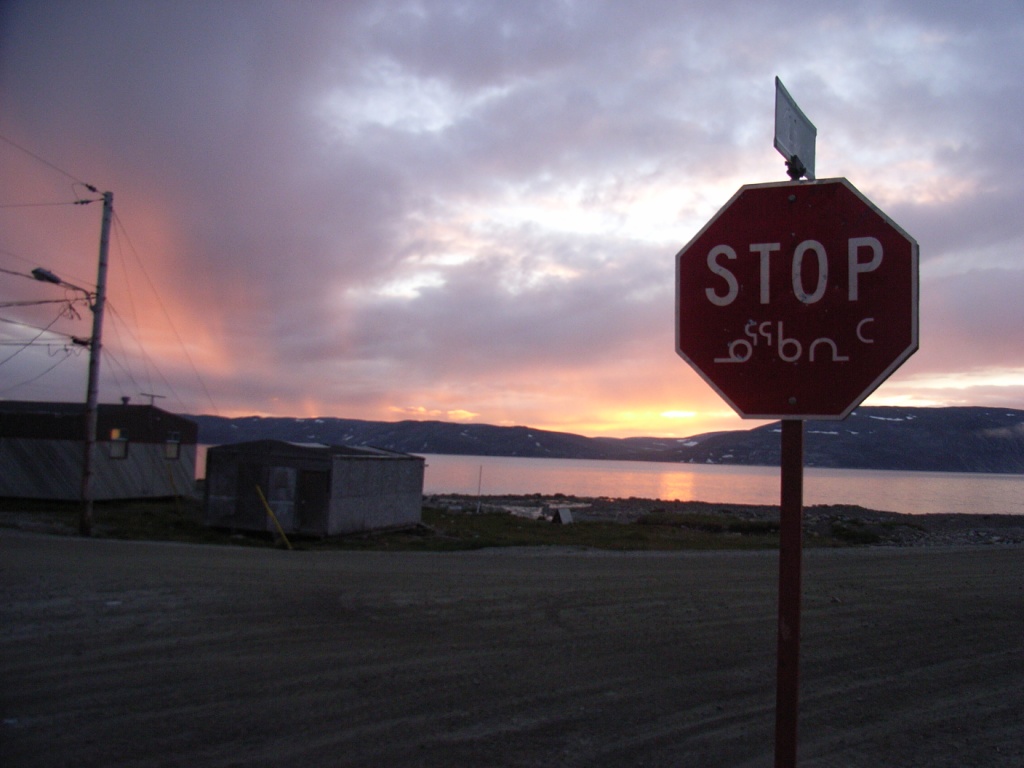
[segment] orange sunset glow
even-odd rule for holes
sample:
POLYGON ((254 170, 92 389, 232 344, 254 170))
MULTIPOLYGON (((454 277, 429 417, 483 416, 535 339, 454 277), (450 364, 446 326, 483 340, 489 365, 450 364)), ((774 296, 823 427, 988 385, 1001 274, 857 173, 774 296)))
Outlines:
POLYGON ((79 401, 85 390, 87 354, 69 338, 89 336, 90 311, 69 290, 30 279, 32 269, 44 266, 68 282, 94 290, 101 214, 99 194, 115 193, 100 397, 105 403, 157 393, 161 407, 187 414, 409 419, 516 425, 596 436, 687 436, 760 424, 740 419, 675 352, 675 255, 743 184, 786 180, 783 160, 772 147, 774 78, 778 74, 818 127, 817 177, 847 177, 920 243, 920 350, 865 402, 876 405, 979 405, 1020 408, 1024 402, 1024 229, 1021 163, 1020 14, 947 14, 928 2, 906 3, 879 16, 862 4, 776 13, 666 7, 486 5, 464 13, 445 1, 414 11, 401 2, 327 4, 283 17, 265 3, 190 5, 15 3, 0 14, 0 294, 0 399, 79 401), (772 41, 814 40, 813 51, 772 41))

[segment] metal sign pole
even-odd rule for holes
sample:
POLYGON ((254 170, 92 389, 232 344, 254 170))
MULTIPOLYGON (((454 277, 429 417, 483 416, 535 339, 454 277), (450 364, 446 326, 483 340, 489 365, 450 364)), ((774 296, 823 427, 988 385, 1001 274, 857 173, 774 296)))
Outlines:
POLYGON ((799 678, 799 662, 802 562, 803 460, 804 424, 802 420, 782 420, 779 587, 777 647, 777 676, 775 768, 796 768, 799 678))
MULTIPOLYGON (((784 419, 782 423, 781 464, 780 537, 778 604, 775 768, 796 768, 799 688, 799 660, 802 578, 803 456, 804 422, 799 419, 784 419)), ((776 76, 775 131, 774 145, 785 157, 789 177, 795 182, 805 175, 810 180, 815 179, 816 129, 776 76)))

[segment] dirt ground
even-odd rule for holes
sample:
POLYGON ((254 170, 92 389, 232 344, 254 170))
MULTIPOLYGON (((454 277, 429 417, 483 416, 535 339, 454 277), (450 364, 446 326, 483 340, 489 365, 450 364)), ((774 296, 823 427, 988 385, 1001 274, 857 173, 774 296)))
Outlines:
MULTIPOLYGON (((0 761, 6 766, 631 766, 772 766, 773 758, 777 554, 773 552, 669 554, 517 549, 451 554, 312 552, 97 540, 0 530, 0 761)), ((800 766, 1020 767, 1024 753, 1024 546, 886 547, 806 551, 804 576, 800 766)))

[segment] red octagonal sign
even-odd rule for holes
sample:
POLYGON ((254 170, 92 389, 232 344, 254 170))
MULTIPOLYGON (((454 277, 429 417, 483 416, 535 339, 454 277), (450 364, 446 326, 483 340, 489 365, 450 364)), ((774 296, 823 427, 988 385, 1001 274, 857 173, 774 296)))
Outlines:
POLYGON ((843 419, 918 348, 918 246, 916 241, 889 219, 844 178, 810 182, 791 182, 744 186, 677 255, 677 351, 744 418, 843 419))

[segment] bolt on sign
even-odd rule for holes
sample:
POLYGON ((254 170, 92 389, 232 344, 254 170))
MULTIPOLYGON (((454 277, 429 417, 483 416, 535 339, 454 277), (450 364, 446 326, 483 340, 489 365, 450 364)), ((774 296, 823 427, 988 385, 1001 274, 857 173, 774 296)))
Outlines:
POLYGON ((745 185, 676 256, 676 350, 742 417, 765 419, 843 419, 918 349, 918 244, 845 179, 745 185))

